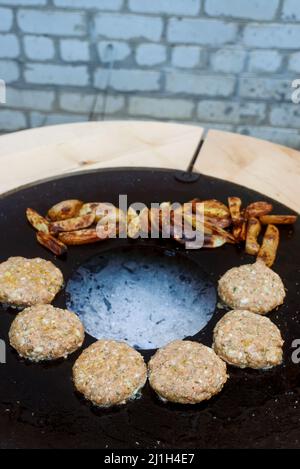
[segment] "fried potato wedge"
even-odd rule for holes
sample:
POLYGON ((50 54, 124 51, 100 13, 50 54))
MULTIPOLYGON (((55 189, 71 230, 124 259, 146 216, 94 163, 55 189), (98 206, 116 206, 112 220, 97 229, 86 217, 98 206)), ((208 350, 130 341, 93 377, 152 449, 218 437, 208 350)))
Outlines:
POLYGON ((39 243, 57 256, 60 256, 66 253, 67 249, 67 247, 64 243, 47 233, 41 231, 39 232, 38 232, 36 236, 39 243))
POLYGON ((194 228, 202 232, 204 232, 204 235, 210 236, 214 235, 218 235, 226 240, 226 242, 233 244, 237 242, 233 235, 229 232, 205 219, 203 224, 202 220, 200 222, 196 220, 196 217, 192 216, 192 217, 184 213, 184 217, 185 223, 187 222, 191 224, 194 228))
POLYGON ((49 233, 49 222, 37 212, 31 208, 27 208, 26 211, 26 215, 27 219, 29 222, 37 231, 45 233, 49 233))
POLYGON ((95 219, 95 213, 91 213, 86 215, 76 217, 64 220, 52 222, 49 224, 50 234, 57 234, 61 232, 69 232, 79 230, 90 227, 94 223, 95 219))
POLYGON ((242 221, 241 212, 241 208, 242 202, 240 198, 236 197, 228 197, 228 203, 230 215, 233 223, 236 226, 240 225, 242 221))
POLYGON ((149 209, 149 221, 152 237, 155 232, 155 236, 158 237, 161 230, 161 212, 159 208, 154 208, 149 209))
POLYGON ((295 215, 265 215, 260 217, 260 222, 263 224, 275 224, 273 225, 282 224, 294 224, 297 220, 297 216, 295 215))
POLYGON ((127 234, 129 238, 135 239, 139 236, 141 229, 141 225, 139 215, 132 207, 129 207, 128 211, 127 212, 127 234))
POLYGON ((204 239, 204 243, 203 247, 208 248, 216 248, 220 247, 226 243, 228 241, 223 236, 219 235, 213 235, 209 236, 205 236, 204 239))
POLYGON ((83 204, 79 212, 79 216, 81 216, 93 213, 95 214, 95 221, 97 222, 101 220, 104 217, 111 214, 113 206, 115 208, 112 204, 108 203, 98 202, 90 202, 92 203, 87 203, 83 204))
POLYGON ((260 247, 259 243, 258 243, 257 239, 261 230, 261 225, 260 221, 256 218, 253 217, 248 220, 247 229, 246 239, 245 250, 247 254, 253 255, 257 255, 259 251, 260 247))
POLYGON ((240 225, 234 227, 233 230, 233 235, 236 241, 237 242, 241 242, 246 240, 247 232, 247 222, 244 218, 243 220, 243 214, 242 216, 240 225))
POLYGON ((193 208, 193 212, 196 213, 200 204, 203 204, 204 218, 211 222, 211 223, 220 227, 220 228, 224 228, 228 227, 231 223, 231 219, 229 210, 227 206, 221 202, 215 199, 202 200, 198 199, 194 199, 189 203, 192 203, 193 208))
POLYGON ((263 240, 262 244, 258 253, 258 259, 263 260, 268 267, 272 266, 275 260, 279 243, 279 230, 275 225, 269 224, 266 229, 263 240))
POLYGON ((48 210, 47 216, 51 221, 55 221, 64 220, 75 217, 77 217, 81 208, 83 204, 83 202, 79 200, 73 199, 68 200, 62 201, 52 207, 48 210))
POLYGON ((108 214, 100 218, 97 223, 97 227, 100 226, 106 226, 109 231, 113 232, 113 231, 117 234, 126 234, 127 227, 126 226, 127 222, 127 218, 126 213, 119 209, 115 207, 114 206, 114 210, 109 210, 108 214))
POLYGON ((258 218, 267 214, 272 211, 273 207, 270 203, 263 201, 258 201, 260 202, 255 202, 248 205, 246 209, 246 217, 247 219, 253 217, 258 218))
POLYGON ((93 243, 109 238, 109 233, 106 233, 104 237, 99 237, 99 233, 96 228, 87 228, 89 229, 84 229, 76 231, 59 233, 58 238, 61 242, 67 245, 78 245, 89 244, 93 243))

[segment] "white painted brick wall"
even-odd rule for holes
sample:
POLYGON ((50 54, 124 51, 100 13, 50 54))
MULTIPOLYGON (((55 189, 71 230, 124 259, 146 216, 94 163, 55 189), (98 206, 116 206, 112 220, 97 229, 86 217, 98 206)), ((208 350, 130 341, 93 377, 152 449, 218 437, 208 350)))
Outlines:
POLYGON ((300 52, 298 52, 290 55, 288 65, 288 67, 290 71, 300 73, 300 52))
POLYGON ((246 26, 244 33, 244 44, 250 47, 267 48, 290 49, 299 49, 300 24, 277 24, 250 24, 246 26))
POLYGON ((267 100, 278 101, 291 101, 291 81, 287 79, 265 78, 258 78, 251 76, 251 77, 240 78, 240 96, 243 98, 247 98, 267 100))
POLYGON ((283 5, 282 18, 285 20, 292 21, 296 21, 300 20, 300 15, 299 0, 285 0, 283 5))
POLYGON ((55 53, 54 40, 47 37, 33 35, 29 35, 23 37, 24 50, 27 58, 33 60, 49 60, 53 58, 55 53))
POLYGON ((270 121, 271 125, 293 128, 299 129, 300 125, 300 107, 292 104, 287 104, 283 105, 272 106, 270 113, 270 121))
POLYGON ((47 0, 0 0, 0 5, 17 6, 44 6, 47 4, 47 0))
POLYGON ((3 58, 17 58, 20 52, 19 40, 17 36, 13 34, 0 34, 0 57, 3 58))
POLYGON ((259 123, 264 120, 266 113, 266 105, 262 103, 242 102, 244 103, 234 102, 229 102, 210 100, 201 100, 196 111, 199 119, 204 122, 222 122, 234 124, 251 123, 259 123))
POLYGON ((83 9, 88 8, 104 10, 119 10, 123 5, 124 0, 54 0, 54 4, 59 7, 72 8, 70 9, 77 8, 83 9))
POLYGON ((85 113, 89 114, 94 110, 96 114, 98 113, 102 113, 105 106, 105 111, 109 114, 114 114, 122 110, 125 104, 125 100, 123 96, 116 96, 108 95, 105 99, 104 95, 94 94, 62 93, 59 99, 59 105, 61 110, 70 112, 81 113, 85 113))
POLYGON ((186 100, 160 98, 132 97, 129 101, 129 114, 133 116, 141 116, 159 118, 172 119, 187 119, 191 117, 194 106, 193 102, 186 100))
POLYGON ((80 61, 78 62, 85 61, 89 61, 90 57, 89 47, 89 43, 88 41, 73 39, 65 39, 60 41, 60 50, 61 56, 64 61, 73 62, 80 61))
POLYGON ((19 79, 20 75, 20 69, 17 63, 13 61, 9 60, 0 60, 0 75, 1 79, 5 81, 6 83, 10 83, 15 81, 19 79))
POLYGON ((188 19, 171 18, 168 23, 168 27, 167 38, 170 43, 178 43, 201 44, 216 46, 227 43, 233 42, 236 37, 237 31, 237 25, 232 23, 226 23, 222 21, 211 19, 202 19, 186 18, 188 19))
POLYGON ((202 60, 202 52, 199 47, 191 46, 177 46, 173 48, 172 55, 172 65, 176 67, 183 68, 194 68, 201 64, 202 60))
POLYGON ((43 64, 37 63, 29 63, 26 68, 25 73, 25 80, 30 83, 41 84, 52 84, 72 86, 84 86, 88 85, 89 80, 88 71, 86 66, 54 65, 43 64))
POLYGON ((279 4, 279 0, 224 0, 206 0, 205 5, 205 11, 208 15, 215 16, 221 16, 257 20, 270 20, 274 18, 279 4))
POLYGON ((17 18, 20 29, 26 33, 43 34, 59 36, 61 35, 65 36, 69 35, 76 36, 81 36, 85 34, 86 30, 86 18, 84 13, 74 12, 68 12, 40 10, 21 9, 18 12, 17 18))
POLYGON ((129 0, 129 9, 134 12, 146 13, 157 14, 163 13, 164 14, 174 15, 195 16, 199 13, 201 4, 201 0, 137 0, 129 0))
POLYGON ((233 73, 238 73, 243 71, 244 65, 246 57, 246 51, 241 49, 233 48, 229 48, 225 49, 221 49, 211 55, 211 66, 213 70, 218 72, 233 73))
POLYGON ((158 44, 152 44, 142 44, 137 47, 136 52, 136 61, 138 65, 145 66, 151 66, 160 64, 166 61, 167 54, 166 47, 162 45, 158 44))
POLYGON ((154 41, 158 41, 161 37, 162 33, 163 25, 162 19, 158 17, 151 17, 135 15, 119 14, 98 14, 95 18, 95 27, 97 32, 100 37, 102 36, 117 39, 123 39, 142 38, 154 41))
POLYGON ((0 8, 0 31, 8 31, 11 29, 13 21, 13 15, 12 11, 6 8, 0 8))
POLYGON ((282 61, 282 55, 276 50, 254 50, 249 53, 249 62, 248 67, 249 71, 254 72, 276 72, 280 68, 282 61))
MULTIPOLYGON (((160 73, 155 71, 133 70, 119 69, 120 70, 115 70, 111 77, 110 86, 114 90, 127 92, 138 91, 152 91, 159 90, 160 84, 159 86, 160 73)), ((107 85, 107 69, 98 69, 95 73, 94 80, 94 84, 96 88, 102 89, 106 89, 107 85)))
POLYGON ((291 81, 300 77, 300 0, 31 0, 0 0, 0 78, 8 83, 7 104, 0 109, 0 133, 25 127, 87 120, 94 106, 96 119, 157 119, 168 121, 187 122, 240 132, 300 147, 300 106, 291 102, 291 81))
POLYGON ((27 123, 25 114, 23 112, 17 111, 8 110, 4 109, 5 110, 1 110, 0 117, 0 128, 4 131, 8 131, 17 130, 25 128, 27 123))
POLYGON ((235 78, 230 76, 206 75, 202 75, 176 71, 167 74, 166 79, 166 90, 173 93, 181 93, 216 97, 220 96, 225 97, 231 96, 233 94, 235 83, 235 78))
POLYGON ((115 62, 121 61, 127 58, 131 53, 131 48, 129 44, 125 42, 121 41, 99 41, 97 44, 98 54, 101 62, 106 63, 111 61, 112 57, 115 62))
POLYGON ((9 86, 7 89, 7 102, 9 105, 9 107, 16 108, 27 109, 32 110, 33 108, 38 110, 45 111, 50 111, 53 109, 55 97, 55 93, 52 91, 39 91, 32 89, 27 89, 25 90, 13 88, 9 86))

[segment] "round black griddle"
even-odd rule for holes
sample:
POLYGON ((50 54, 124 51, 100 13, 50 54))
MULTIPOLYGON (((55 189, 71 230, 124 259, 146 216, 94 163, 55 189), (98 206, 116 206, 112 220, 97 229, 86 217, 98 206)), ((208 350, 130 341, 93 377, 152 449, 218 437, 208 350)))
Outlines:
MULTIPOLYGON (((287 289, 287 297, 283 306, 268 316, 280 327, 284 340, 284 364, 268 371, 242 370, 229 367, 230 378, 219 395, 207 402, 193 406, 165 404, 159 401, 147 384, 140 399, 118 408, 103 410, 93 407, 75 392, 71 378, 72 365, 80 352, 75 353, 67 360, 44 364, 31 364, 21 359, 8 345, 8 330, 16 313, 12 309, 0 311, 0 338, 6 342, 6 364, 0 364, 0 448, 196 448, 261 447, 300 448, 300 364, 292 362, 292 341, 300 338, 300 290, 299 283, 300 259, 299 242, 300 222, 294 226, 280 228, 281 238, 278 256, 273 268, 282 278, 287 289)), ((244 204, 268 198, 243 187, 201 175, 195 182, 184 183, 175 170, 118 169, 76 174, 37 184, 3 196, 0 200, 0 262, 15 254, 29 258, 38 256, 52 261, 63 271, 66 282, 78 266, 95 254, 119 247, 147 245, 149 249, 172 249, 198 263, 216 286, 219 277, 230 267, 254 261, 253 257, 245 255, 242 248, 229 245, 220 248, 187 251, 172 240, 110 240, 92 245, 70 248, 66 259, 58 259, 36 242, 34 233, 27 223, 25 216, 25 207, 32 207, 44 214, 52 204, 64 199, 78 198, 88 201, 106 201, 118 205, 118 194, 128 194, 128 204, 138 201, 146 203, 168 201, 186 202, 194 197, 219 199, 226 203, 227 196, 240 196, 244 204)), ((205 328, 193 338, 211 347, 213 327, 225 311, 218 308, 205 328)), ((66 299, 64 289, 54 301, 54 305, 64 308, 66 299)), ((274 213, 290 213, 290 210, 273 200, 274 213)), ((95 340, 87 334, 84 348, 95 340)), ((154 351, 146 351, 144 355, 147 361, 154 351)))

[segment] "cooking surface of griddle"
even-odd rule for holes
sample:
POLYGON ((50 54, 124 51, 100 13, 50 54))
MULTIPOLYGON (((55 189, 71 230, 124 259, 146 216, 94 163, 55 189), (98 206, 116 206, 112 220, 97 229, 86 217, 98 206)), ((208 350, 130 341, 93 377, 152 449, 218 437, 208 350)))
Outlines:
MULTIPOLYGON (((280 228, 281 241, 274 269, 282 278, 287 290, 285 304, 268 316, 280 329, 285 340, 283 365, 267 371, 243 370, 228 367, 230 378, 221 393, 209 401, 193 406, 166 404, 160 402, 147 384, 143 391, 143 397, 122 407, 104 410, 93 407, 74 391, 71 376, 72 366, 80 351, 72 355, 66 360, 44 364, 32 364, 21 359, 8 345, 8 330, 16 312, 11 309, 0 309, 0 338, 6 341, 6 364, 0 364, 0 448, 167 448, 300 447, 300 365, 292 361, 292 341, 300 337, 300 253, 299 249, 300 227, 299 221, 296 226, 280 228)), ((70 248, 66 258, 57 259, 36 242, 34 232, 25 219, 25 208, 31 207, 44 214, 52 204, 64 199, 77 198, 87 201, 105 201, 118 205, 118 194, 128 194, 128 203, 137 202, 147 203, 169 201, 185 202, 195 197, 202 199, 215 198, 226 203, 228 196, 240 196, 244 203, 269 199, 248 189, 219 180, 202 176, 195 182, 187 184, 175 179, 176 173, 168 170, 120 169, 106 170, 67 176, 21 189, 0 198, 0 262, 11 256, 40 257, 53 261, 62 271, 66 282, 78 267, 89 258, 104 251, 141 246, 151 249, 171 250, 192 259, 208 276, 216 287, 218 278, 231 267, 254 261, 253 257, 246 255, 242 248, 229 245, 220 248, 187 251, 173 241, 161 240, 110 240, 92 245, 70 248)), ((201 332, 192 337, 211 347, 213 327, 225 311, 217 307, 211 319, 201 332)), ((53 304, 65 308, 65 290, 61 290, 53 304)), ((290 213, 289 209, 274 201, 274 213, 290 213)), ((87 335, 84 347, 96 340, 87 335)), ((143 351, 146 361, 154 351, 143 351)))

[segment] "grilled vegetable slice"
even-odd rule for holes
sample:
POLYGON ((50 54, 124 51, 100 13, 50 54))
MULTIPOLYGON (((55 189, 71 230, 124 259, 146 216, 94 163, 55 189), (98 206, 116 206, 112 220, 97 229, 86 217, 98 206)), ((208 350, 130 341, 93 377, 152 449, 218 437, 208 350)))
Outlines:
POLYGON ((52 221, 64 220, 75 217, 78 215, 83 203, 82 201, 74 199, 72 199, 68 200, 62 201, 50 208, 47 214, 47 217, 52 221))
POLYGON ((59 256, 63 255, 67 251, 67 247, 64 243, 49 234, 41 231, 37 233, 37 241, 46 248, 56 255, 59 256))
POLYGON ((260 201, 258 202, 254 202, 247 206, 246 211, 246 218, 249 218, 254 217, 258 218, 271 212, 273 208, 272 204, 269 203, 264 201, 260 201))
POLYGON ((248 220, 247 228, 246 243, 245 249, 247 254, 254 255, 258 254, 260 247, 259 243, 257 241, 258 236, 261 230, 261 225, 260 221, 256 218, 253 217, 248 220))
POLYGON ((32 226, 38 231, 40 232, 49 233, 49 222, 37 212, 31 208, 27 208, 26 211, 26 215, 27 219, 32 226))
POLYGON ((279 230, 275 225, 269 224, 264 235, 263 241, 260 249, 258 253, 258 258, 263 260, 268 267, 272 266, 275 260, 279 243, 279 230))
POLYGON ((59 221, 51 222, 49 227, 51 234, 57 234, 61 232, 67 232, 79 230, 90 227, 94 223, 95 219, 95 213, 91 213, 89 214, 59 221))
POLYGON ((295 215, 265 215, 260 217, 260 222, 263 224, 273 224, 277 225, 278 224, 292 224, 296 222, 297 220, 297 216, 295 215))

